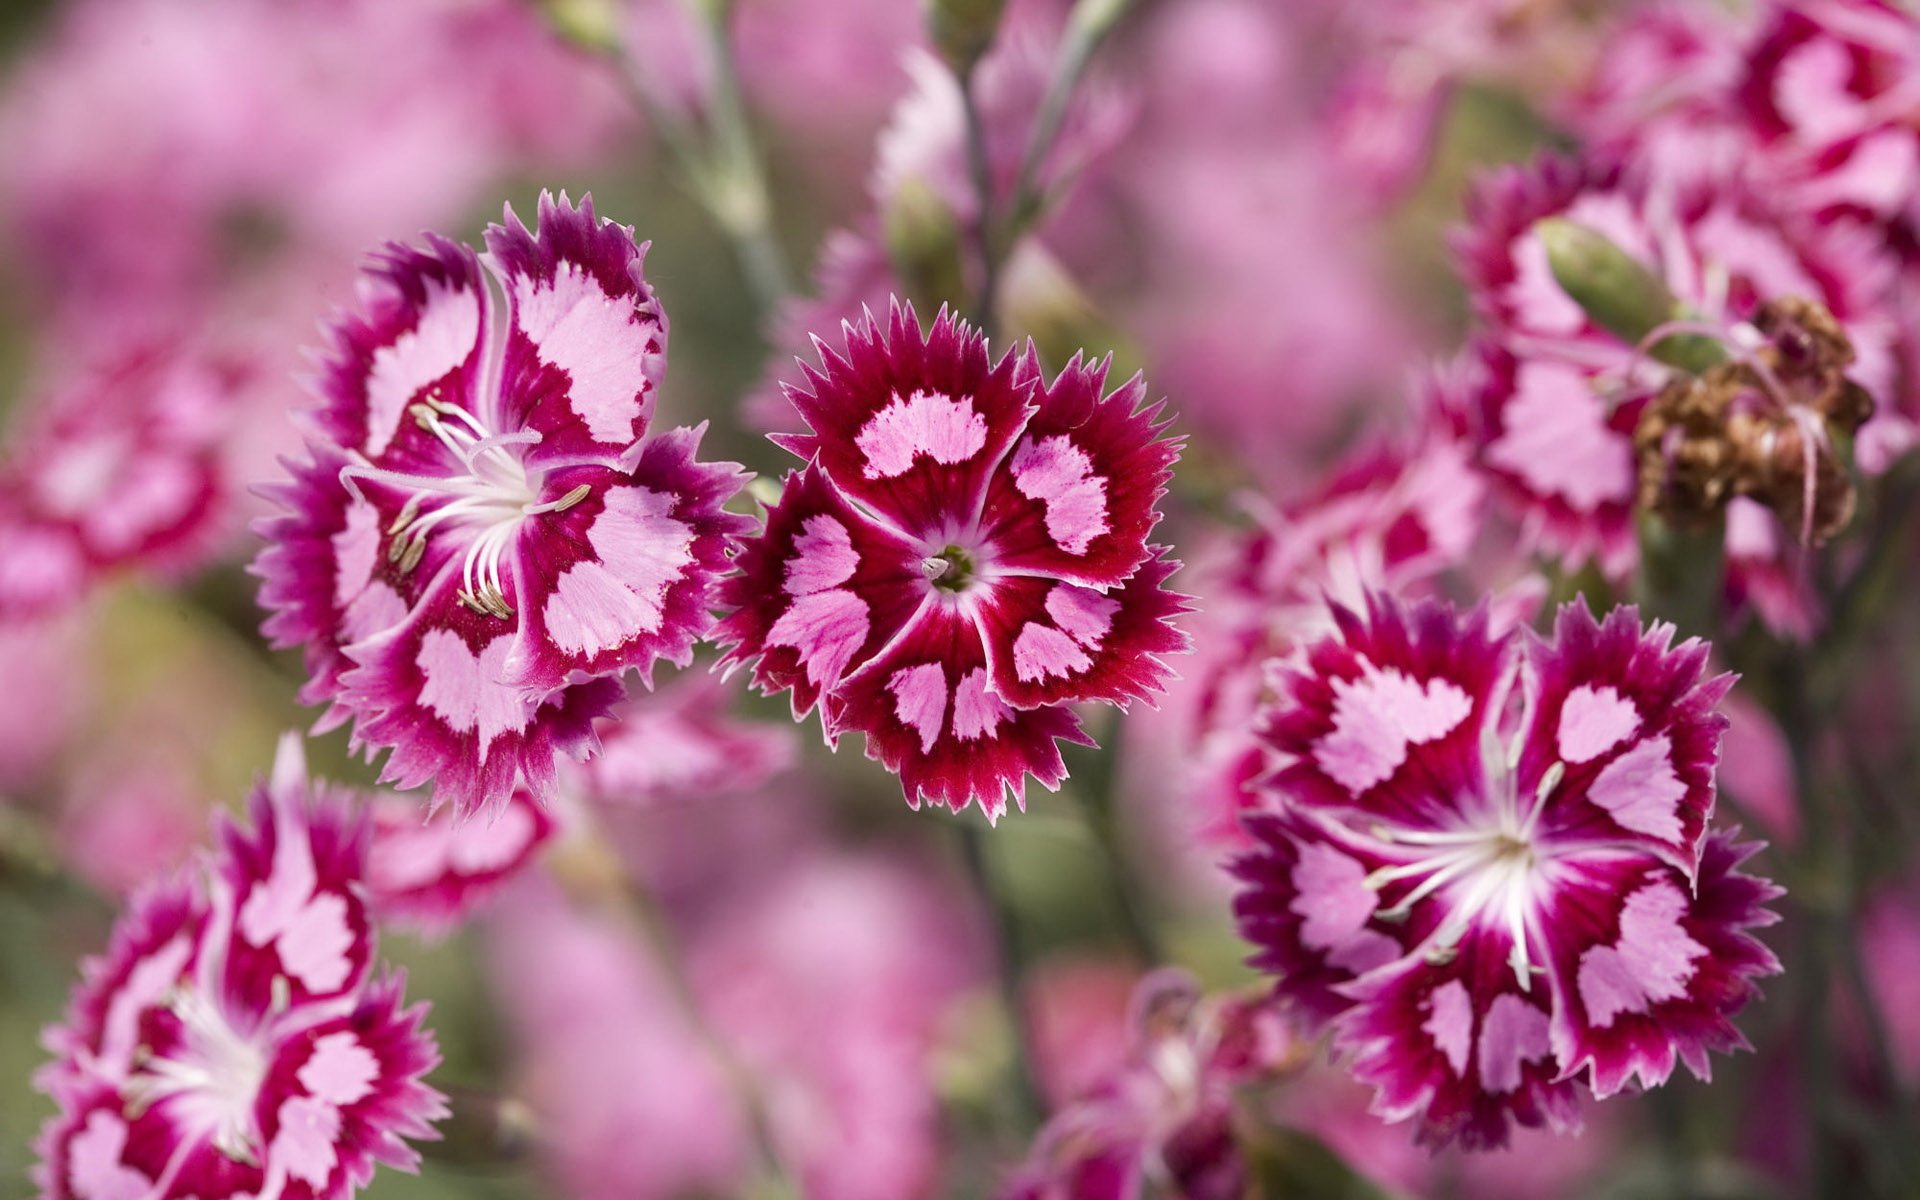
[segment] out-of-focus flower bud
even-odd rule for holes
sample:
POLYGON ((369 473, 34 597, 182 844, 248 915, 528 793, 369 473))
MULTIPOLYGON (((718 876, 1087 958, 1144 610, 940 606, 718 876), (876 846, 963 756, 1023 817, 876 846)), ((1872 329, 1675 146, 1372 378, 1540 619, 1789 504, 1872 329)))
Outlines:
POLYGON ((1636 343, 1674 314, 1676 303, 1673 295, 1658 277, 1602 233, 1587 225, 1558 216, 1539 220, 1533 228, 1545 248, 1554 279, 1594 322, 1631 343, 1636 343))
MULTIPOLYGON (((1682 315, 1679 303, 1660 277, 1597 229, 1563 217, 1547 217, 1533 226, 1546 250, 1553 279, 1594 323, 1631 344, 1640 344, 1664 324, 1682 315)), ((1725 357, 1714 340, 1689 333, 1666 336, 1647 349, 1651 357, 1693 372, 1700 372, 1725 357)))
POLYGON ((967 74, 992 45, 1005 7, 1005 0, 925 0, 930 39, 944 61, 959 75, 967 74))
POLYGON ((554 32, 564 40, 583 49, 597 53, 612 53, 620 48, 619 26, 621 13, 617 0, 539 0, 540 12, 554 32))
POLYGON ((961 232, 954 214, 934 187, 916 175, 902 178, 887 197, 882 215, 884 240, 895 274, 914 304, 936 309, 943 299, 966 293, 962 271, 961 232))

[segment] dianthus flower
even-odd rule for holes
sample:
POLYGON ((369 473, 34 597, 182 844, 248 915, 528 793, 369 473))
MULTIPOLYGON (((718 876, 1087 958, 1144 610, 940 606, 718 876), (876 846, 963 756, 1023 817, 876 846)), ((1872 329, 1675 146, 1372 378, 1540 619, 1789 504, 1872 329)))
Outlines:
POLYGON ((423 822, 416 802, 405 796, 381 796, 369 806, 373 829, 366 870, 365 891, 375 918, 382 923, 407 926, 429 936, 443 936, 522 871, 561 830, 555 815, 522 787, 489 820, 460 822, 449 809, 440 809, 423 822))
POLYGON ((1195 981, 1183 971, 1165 969, 1145 978, 1134 991, 1129 1018, 1133 1039, 1125 1062, 1096 1088, 1058 1112, 1040 1132, 1029 1157, 998 1192, 1002 1200, 1128 1200, 1155 1188, 1191 1200, 1230 1200, 1247 1195, 1250 1171, 1233 1129, 1233 1099, 1237 1089, 1271 1081, 1301 1063, 1300 1048, 1269 1004, 1249 996, 1202 996, 1195 981))
POLYGON ((419 1158, 403 1139, 432 1137, 430 1123, 446 1115, 444 1099, 420 1080, 439 1060, 432 1036, 418 1027, 425 1007, 402 1009, 403 977, 373 972, 375 944, 360 891, 368 831, 340 796, 309 785, 297 739, 283 744, 270 783, 254 794, 251 830, 223 823, 206 869, 175 876, 143 891, 117 926, 107 954, 89 962, 65 1022, 45 1036, 56 1058, 37 1078, 61 1110, 41 1132, 38 1181, 49 1200, 129 1200, 135 1198, 346 1200, 370 1179, 377 1161, 411 1171, 419 1158))
POLYGON ((1459 436, 1447 411, 1461 372, 1435 374, 1425 385, 1429 427, 1404 444, 1374 446, 1338 469, 1319 491, 1283 508, 1267 504, 1250 506, 1255 525, 1221 544, 1218 559, 1193 567, 1209 603, 1196 622, 1197 659, 1170 709, 1188 706, 1184 751, 1174 756, 1190 779, 1209 834, 1238 843, 1237 812, 1254 804, 1246 785, 1262 771, 1252 718, 1266 700, 1265 662, 1325 633, 1333 626, 1329 601, 1358 606, 1372 590, 1424 595, 1444 573, 1462 564, 1478 533, 1485 482, 1472 461, 1472 446, 1459 436))
POLYGON ((1420 1141, 1480 1148, 1505 1145, 1511 1124, 1577 1126, 1577 1086, 1605 1098, 1637 1078, 1643 1087, 1664 1083, 1678 1060, 1705 1079, 1709 1052, 1746 1045, 1729 1019, 1755 991, 1753 977, 1778 971, 1776 958, 1746 931, 1776 919, 1762 905, 1780 890, 1737 869, 1758 847, 1709 831, 1718 740, 1726 721, 1713 710, 1732 679, 1702 679, 1708 649, 1696 640, 1671 648, 1671 627, 1642 628, 1634 609, 1618 609, 1599 623, 1579 604, 1563 607, 1550 640, 1491 637, 1485 611, 1466 617, 1435 601, 1408 608, 1376 597, 1364 617, 1341 609, 1338 631, 1285 672, 1264 735, 1282 763, 1269 782, 1281 807, 1247 821, 1259 845, 1237 861, 1236 916, 1260 967, 1280 973, 1277 991, 1309 1025, 1328 1023, 1355 1076, 1376 1088, 1375 1111, 1390 1120, 1418 1119, 1420 1141))
POLYGON ((382 778, 408 789, 434 779, 436 802, 450 802, 458 815, 504 803, 520 780, 540 799, 552 793, 556 752, 584 755, 595 744, 592 723, 623 695, 619 676, 662 659, 683 664, 710 623, 707 607, 732 534, 748 524, 720 508, 742 482, 736 466, 696 460, 703 427, 648 435, 666 352, 666 319, 641 273, 644 252, 629 229, 598 220, 590 204, 542 196, 535 232, 513 218, 488 230, 486 263, 508 300, 500 322, 473 250, 435 237, 422 249, 392 245, 368 275, 360 313, 338 320, 318 385, 324 404, 310 415, 309 455, 272 494, 290 513, 261 523, 268 544, 257 563, 268 634, 277 646, 303 645, 311 678, 302 699, 330 704, 321 728, 353 720, 355 746, 392 749, 382 778))
POLYGON ((227 492, 218 456, 234 391, 250 372, 239 362, 210 359, 175 349, 147 347, 101 363, 54 391, 20 430, 0 471, 0 538, 8 549, 0 559, 0 619, 50 612, 76 599, 105 573, 129 565, 170 571, 195 565, 212 545, 227 492))
POLYGON ((1023 807, 1025 774, 1054 789, 1067 774, 1054 739, 1087 740, 1068 704, 1100 700, 1123 706, 1161 690, 1171 673, 1159 657, 1186 649, 1186 638, 1169 623, 1186 605, 1161 585, 1176 566, 1147 543, 1177 450, 1138 378, 1104 396, 1105 366, 1073 361, 1048 385, 1032 352, 990 360, 985 338, 943 312, 924 336, 911 306, 895 305, 885 326, 872 317, 845 328, 845 356, 816 341, 823 366, 806 368, 807 387, 788 394, 813 432, 775 437, 809 464, 791 475, 761 534, 746 543, 722 599, 734 609, 719 629, 731 664, 757 659, 754 681, 767 694, 790 690, 796 718, 819 706, 828 740, 855 729, 866 735, 867 753, 899 774, 910 805, 926 796, 959 811, 976 798, 991 821, 1003 813, 1008 786, 1023 807))

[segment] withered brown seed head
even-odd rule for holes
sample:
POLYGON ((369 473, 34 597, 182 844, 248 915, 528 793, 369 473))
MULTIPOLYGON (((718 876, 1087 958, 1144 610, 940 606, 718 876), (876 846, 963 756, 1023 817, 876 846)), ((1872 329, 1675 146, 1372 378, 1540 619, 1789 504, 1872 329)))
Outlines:
POLYGON ((1745 361, 1722 362, 1699 376, 1680 376, 1668 382, 1649 402, 1635 430, 1640 505, 1679 525, 1699 525, 1716 516, 1734 495, 1748 496, 1769 507, 1790 530, 1806 531, 1811 541, 1822 542, 1840 532, 1852 518, 1856 500, 1848 469, 1834 449, 1834 437, 1853 434, 1873 413, 1872 397, 1843 374, 1855 353, 1841 326, 1824 306, 1800 297, 1780 297, 1763 304, 1752 321, 1767 340, 1752 354, 1764 371, 1745 361), (1802 423, 1808 417, 1827 435, 1816 439, 1810 456, 1802 423), (1812 519, 1806 519, 1808 459, 1813 469, 1812 519))

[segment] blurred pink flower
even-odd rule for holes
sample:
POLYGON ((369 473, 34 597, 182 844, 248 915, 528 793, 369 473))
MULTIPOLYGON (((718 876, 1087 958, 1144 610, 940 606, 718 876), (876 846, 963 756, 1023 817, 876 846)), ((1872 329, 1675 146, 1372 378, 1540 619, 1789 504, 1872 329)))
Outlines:
POLYGON ((317 245, 336 260, 371 242, 446 223, 464 213, 485 184, 515 170, 585 163, 628 122, 629 110, 614 81, 548 36, 531 6, 500 0, 427 0, 399 5, 373 0, 79 0, 61 7, 50 35, 24 63, 0 101, 0 137, 11 149, 0 169, 0 228, 21 264, 56 303, 61 326, 201 306, 226 282, 289 245, 317 245))
POLYGON ((402 976, 374 973, 376 946, 359 890, 368 839, 348 796, 309 782, 296 735, 282 742, 271 778, 252 798, 250 829, 222 821, 205 869, 165 878, 135 897, 105 957, 90 960, 65 1022, 45 1035, 56 1058, 35 1079, 61 1109, 41 1132, 37 1178, 50 1200, 261 1197, 347 1200, 370 1180, 377 1162, 412 1171, 420 1159, 407 1140, 433 1137, 431 1123, 447 1115, 444 1099, 420 1080, 440 1060, 431 1035, 418 1027, 426 1008, 401 1009, 402 976))
POLYGON ((423 817, 417 799, 383 794, 372 798, 369 805, 372 830, 364 888, 375 919, 412 928, 432 937, 443 936, 525 869, 559 830, 555 816, 522 788, 497 812, 476 820, 460 822, 449 807, 423 817))
POLYGON ((121 349, 106 360, 84 362, 23 414, 23 425, 12 433, 0 474, 0 534, 9 550, 0 560, 0 618, 15 620, 69 606, 109 572, 126 567, 178 574, 203 564, 231 528, 225 506, 229 490, 218 451, 238 395, 251 373, 251 365, 197 355, 186 346, 121 349))
POLYGON ((613 915, 572 906, 549 879, 527 876, 497 905, 485 926, 491 977, 515 1051, 513 1071, 543 1133, 540 1152, 560 1192, 576 1200, 668 1200, 693 1192, 734 1193, 745 1178, 748 1129, 722 1072, 704 1048, 638 930, 613 915))
POLYGON ((1191 1200, 1234 1200, 1247 1194, 1248 1174, 1233 1125, 1232 1102, 1236 1089, 1264 1081, 1297 1064, 1297 1046, 1274 1011, 1262 1002, 1233 995, 1202 997, 1197 982, 1181 970, 1164 969, 1146 977, 1135 989, 1129 1019, 1131 1041, 1125 1061, 1085 1095, 1056 1113, 1037 1135, 1031 1154, 997 1193, 1004 1200, 1133 1200, 1151 1187, 1191 1200))
POLYGON ((95 886, 115 895, 132 895, 143 883, 166 874, 187 860, 206 828, 206 806, 199 796, 200 785, 186 761, 163 750, 145 755, 132 751, 158 730, 137 727, 119 732, 130 748, 79 765, 68 784, 55 824, 55 840, 62 862, 95 886))
POLYGON ((952 881, 906 854, 829 852, 798 859, 761 882, 748 882, 701 917, 691 940, 691 975, 714 1028, 759 1082, 777 1149, 806 1196, 826 1200, 898 1200, 935 1194, 945 1135, 931 1070, 937 1041, 955 1003, 982 982, 984 943, 973 913, 952 881))
POLYGON ((19 793, 43 777, 76 730, 75 719, 85 707, 90 689, 87 670, 83 666, 89 629, 84 613, 78 611, 32 621, 0 620, 0 678, 9 681, 0 691, 0 792, 19 793))

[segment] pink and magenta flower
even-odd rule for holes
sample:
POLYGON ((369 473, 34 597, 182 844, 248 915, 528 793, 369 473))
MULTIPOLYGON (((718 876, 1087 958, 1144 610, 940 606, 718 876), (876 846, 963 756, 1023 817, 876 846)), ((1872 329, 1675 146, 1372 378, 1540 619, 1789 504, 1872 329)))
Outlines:
POLYGON ((868 755, 899 774, 910 805, 929 797, 959 812, 976 798, 991 821, 1004 812, 1006 788, 1023 807, 1026 774, 1054 789, 1067 774, 1055 740, 1088 740, 1068 705, 1093 700, 1124 706, 1162 691, 1171 673, 1161 657, 1186 650, 1186 637, 1171 624, 1185 600, 1161 586, 1176 566, 1148 541, 1178 448, 1137 378, 1104 396, 1105 366, 1073 361, 1047 384, 1033 352, 990 359, 985 338, 943 312, 924 336, 910 306, 895 304, 888 320, 847 325, 844 355, 816 340, 823 364, 806 368, 807 387, 788 392, 812 432, 775 437, 808 464, 790 475, 759 536, 747 542, 722 597, 734 609, 720 626, 729 664, 755 660, 754 681, 767 694, 790 690, 796 718, 819 706, 829 741, 851 730, 865 734, 868 755))
POLYGON ((222 823, 211 861, 142 891, 120 923, 106 956, 90 961, 65 1021, 45 1036, 56 1057, 37 1079, 60 1108, 40 1136, 38 1181, 49 1200, 127 1200, 131 1197, 281 1200, 346 1200, 369 1181, 377 1162, 412 1171, 419 1157, 405 1139, 430 1138, 446 1102, 420 1079, 439 1062, 432 1036, 420 1028, 425 1006, 402 1008, 403 977, 375 970, 375 945, 361 891, 368 830, 343 795, 308 784, 297 739, 285 740, 271 780, 252 800, 252 829, 222 823))
POLYGON ((149 346, 102 361, 53 391, 13 440, 7 462, 0 466, 0 539, 8 548, 0 560, 0 618, 14 619, 56 611, 76 600, 106 573, 128 566, 173 573, 199 565, 216 545, 228 491, 219 456, 235 393, 251 370, 237 361, 218 360, 171 347, 149 346))
POLYGON ((1338 631, 1282 674, 1264 735, 1279 764, 1269 782, 1280 807, 1247 823, 1258 845, 1236 862, 1236 916, 1260 967, 1279 973, 1278 992, 1308 1025, 1329 1025, 1354 1074, 1375 1089, 1374 1111, 1390 1120, 1418 1119, 1421 1141, 1481 1148, 1505 1145, 1512 1125, 1576 1127, 1579 1088, 1605 1098, 1626 1086, 1663 1084, 1679 1061, 1704 1079, 1711 1052, 1746 1045, 1730 1018, 1755 992, 1754 977, 1779 970, 1775 957, 1747 931, 1776 919, 1763 905, 1781 890, 1738 869, 1759 848, 1710 831, 1717 747, 1726 720, 1714 710, 1732 678, 1703 678, 1708 649, 1696 640, 1672 647, 1670 626, 1644 628, 1630 607, 1596 622, 1582 604, 1563 607, 1549 640, 1493 637, 1484 610, 1464 617, 1436 601, 1409 607, 1375 597, 1364 616, 1341 609, 1338 631))
POLYGON ((721 509, 743 481, 736 467, 696 459, 703 428, 649 432, 668 336, 665 316, 641 272, 645 250, 628 229, 597 219, 590 203, 542 197, 535 231, 513 218, 487 231, 485 265, 506 299, 502 314, 472 249, 435 237, 423 248, 390 246, 367 276, 360 312, 339 319, 317 384, 324 404, 310 415, 309 455, 272 494, 289 511, 260 525, 268 544, 257 565, 273 643, 303 646, 311 679, 302 698, 329 704, 321 728, 353 720, 356 746, 391 749, 382 778, 406 789, 434 780, 436 802, 451 802, 457 814, 501 806, 521 783, 541 799, 552 793, 556 753, 584 756, 595 744, 592 723, 624 695, 619 678, 631 669, 648 678, 656 660, 685 664, 710 623, 709 604, 732 537, 749 523, 721 509))
POLYGON ((560 821, 524 789, 518 789, 489 820, 461 821, 444 807, 422 821, 418 804, 408 797, 389 795, 376 798, 369 806, 373 830, 366 867, 365 890, 375 917, 382 923, 408 926, 429 936, 445 935, 525 869, 560 832, 560 821))
POLYGON ((1128 1017, 1131 1037, 1125 1061, 1085 1095, 1058 1111, 1039 1133, 1029 1157, 997 1193, 1002 1200, 1128 1200, 1158 1191, 1195 1200, 1230 1200, 1250 1194, 1251 1174, 1234 1128, 1235 1092, 1269 1083, 1303 1063, 1300 1046, 1269 1003, 1246 995, 1202 996, 1196 981, 1184 971, 1168 968, 1147 976, 1135 989, 1128 1017))

